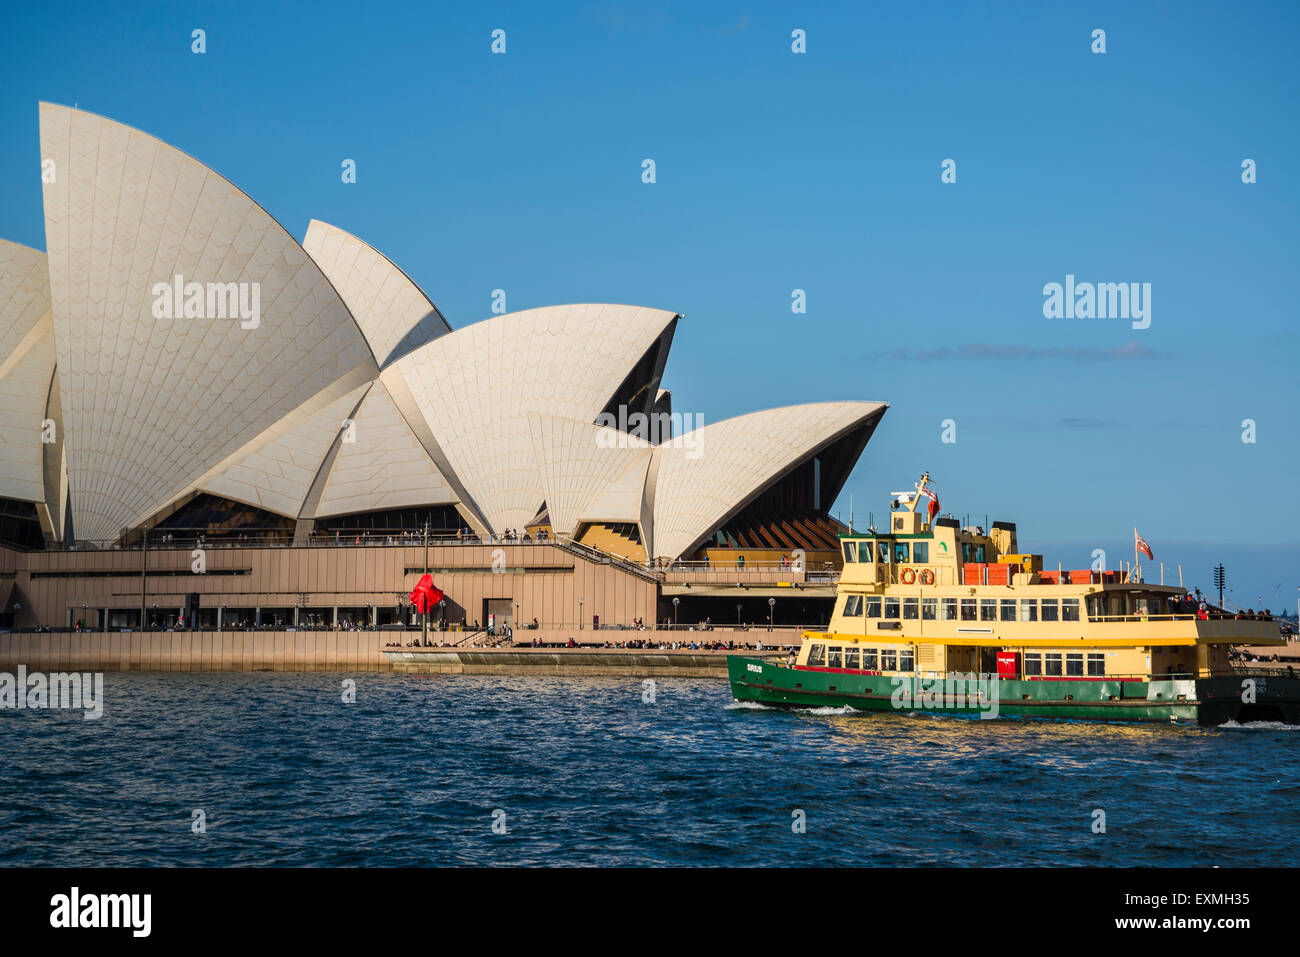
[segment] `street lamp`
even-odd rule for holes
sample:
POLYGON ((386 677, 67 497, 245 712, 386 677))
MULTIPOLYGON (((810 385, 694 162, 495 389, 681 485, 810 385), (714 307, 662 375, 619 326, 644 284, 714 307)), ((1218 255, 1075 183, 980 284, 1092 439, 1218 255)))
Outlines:
MULTIPOLYGON (((681 598, 675 597, 671 600, 674 607, 674 619, 673 623, 675 629, 678 625, 678 608, 681 598)), ((1298 608, 1300 608, 1300 599, 1298 599, 1298 608)))
POLYGON ((773 629, 773 619, 775 599, 770 596, 768 600, 769 610, 769 626, 768 630, 770 633, 773 629))
POLYGON ((578 601, 580 610, 579 613, 579 630, 582 630, 584 626, 583 613, 583 609, 584 599, 579 596, 578 601))

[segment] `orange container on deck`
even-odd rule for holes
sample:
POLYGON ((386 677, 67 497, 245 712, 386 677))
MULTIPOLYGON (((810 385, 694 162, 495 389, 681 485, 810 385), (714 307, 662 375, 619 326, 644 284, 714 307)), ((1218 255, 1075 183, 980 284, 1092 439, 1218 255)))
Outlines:
POLYGON ((1020 566, 1015 566, 1004 563, 992 563, 987 566, 987 580, 989 585, 1006 585, 1010 584, 1010 575, 1013 568, 1020 570, 1020 566))
POLYGON ((984 584, 984 570, 986 567, 986 563, 964 563, 962 567, 963 569, 963 584, 974 585, 984 584))
POLYGON ((1093 573, 1089 570, 1071 570, 1069 573, 1071 584, 1091 584, 1093 573))

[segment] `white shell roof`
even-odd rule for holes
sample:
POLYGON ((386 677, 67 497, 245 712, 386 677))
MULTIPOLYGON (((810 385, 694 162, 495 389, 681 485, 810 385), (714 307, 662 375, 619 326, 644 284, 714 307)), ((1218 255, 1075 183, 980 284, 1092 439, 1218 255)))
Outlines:
POLYGON ((302 244, 332 283, 358 322, 381 366, 450 331, 450 326, 429 298, 401 269, 367 243, 342 229, 313 219, 302 244))
POLYGON ((229 462, 198 483, 200 490, 240 501, 286 516, 297 517, 326 455, 369 386, 362 385, 327 403, 318 398, 301 406, 261 435, 229 462))
POLYGON ((54 331, 76 534, 82 539, 105 540, 167 506, 197 479, 230 458, 295 409, 333 388, 348 390, 371 380, 379 369, 359 327, 317 265, 273 218, 233 185, 196 160, 147 134, 82 111, 42 102, 40 109, 41 156, 54 162, 54 182, 43 185, 54 331), (257 328, 243 329, 238 319, 154 318, 155 283, 170 283, 177 274, 187 283, 259 283, 261 314, 257 328))
POLYGON ((546 307, 498 316, 452 332, 399 359, 382 372, 402 409, 401 392, 408 395, 422 422, 416 429, 426 431, 472 498, 472 506, 491 530, 522 529, 533 519, 546 497, 546 488, 535 464, 529 414, 594 422, 630 370, 678 317, 674 312, 625 305, 583 304, 546 307))
POLYGON ((54 369, 55 356, 46 255, 27 247, 0 240, 0 497, 36 503, 46 502, 42 432, 54 369))
POLYGON ((384 384, 376 381, 353 418, 352 441, 340 441, 313 516, 318 518, 341 514, 437 504, 455 504, 459 500, 398 410, 384 384))
POLYGON ((541 479, 552 529, 559 535, 572 536, 580 521, 639 522, 646 474, 654 447, 638 437, 610 428, 583 421, 533 413, 528 416, 537 471, 541 479))
POLYGON ((654 555, 675 558, 694 547, 744 503, 816 451, 886 408, 885 402, 828 402, 784 407, 744 415, 702 427, 655 448, 653 470, 654 555))

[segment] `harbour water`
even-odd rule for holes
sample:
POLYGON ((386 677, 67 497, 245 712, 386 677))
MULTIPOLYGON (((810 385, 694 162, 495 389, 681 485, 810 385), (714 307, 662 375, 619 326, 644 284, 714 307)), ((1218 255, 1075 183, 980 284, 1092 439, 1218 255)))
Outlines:
POLYGON ((1289 866, 1300 801, 1300 729, 1277 726, 1198 728, 979 720, 940 716, 862 715, 822 710, 791 713, 735 705, 723 680, 664 679, 650 687, 635 679, 306 674, 122 674, 104 675, 104 714, 86 721, 80 711, 0 710, 0 865, 138 866, 349 865, 1092 865, 1289 866), (355 682, 355 702, 343 702, 348 680, 355 682))

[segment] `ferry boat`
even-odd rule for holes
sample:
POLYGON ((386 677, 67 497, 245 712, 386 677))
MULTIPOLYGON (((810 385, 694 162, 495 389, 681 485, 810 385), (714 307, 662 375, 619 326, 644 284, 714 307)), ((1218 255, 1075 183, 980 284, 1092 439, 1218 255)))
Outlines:
MULTIPOLYGON (((1182 585, 1156 584, 1143 580, 1140 563, 1114 571, 1044 569, 1041 555, 1020 552, 1014 523, 996 522, 987 530, 938 515, 938 497, 926 472, 911 492, 893 493, 888 529, 840 535, 844 565, 828 630, 804 633, 798 654, 784 663, 768 658, 729 656, 729 678, 735 700, 789 708, 846 707, 866 711, 927 711, 993 718, 1015 717, 1211 725, 1262 720, 1300 723, 1300 680, 1288 666, 1267 670, 1244 666, 1235 646, 1285 646, 1277 622, 1270 617, 1229 613, 1192 600, 1182 585)), ((1151 551, 1134 532, 1137 547, 1151 551)))

